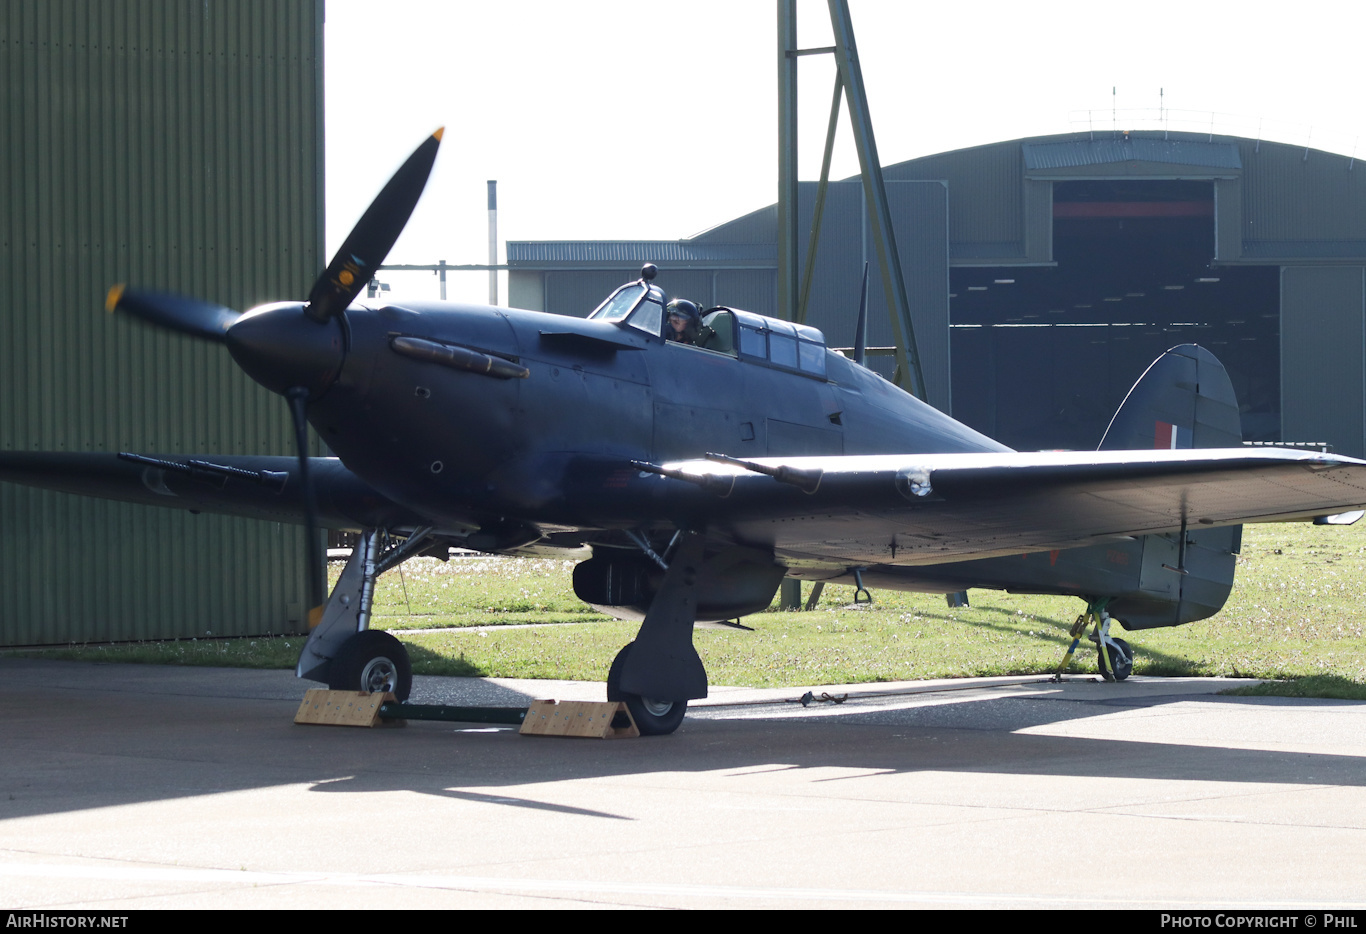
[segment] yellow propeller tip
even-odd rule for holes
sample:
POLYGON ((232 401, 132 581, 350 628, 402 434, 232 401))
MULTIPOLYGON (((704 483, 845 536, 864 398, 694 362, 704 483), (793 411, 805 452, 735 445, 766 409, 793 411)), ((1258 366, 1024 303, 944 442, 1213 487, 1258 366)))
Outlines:
POLYGON ((318 626, 321 622, 325 605, 320 605, 309 609, 307 616, 308 627, 310 631, 318 626))
POLYGON ((105 307, 107 312, 114 312, 120 300, 125 288, 125 284, 121 283, 113 286, 109 291, 106 298, 105 307))
POLYGON ((444 133, 444 126, 436 130, 433 135, 436 140, 440 142, 444 133))

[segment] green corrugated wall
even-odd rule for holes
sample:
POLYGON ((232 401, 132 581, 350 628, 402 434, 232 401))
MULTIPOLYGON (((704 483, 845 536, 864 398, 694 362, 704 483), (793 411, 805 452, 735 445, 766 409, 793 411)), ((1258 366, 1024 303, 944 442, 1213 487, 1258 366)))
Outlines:
MULTIPOLYGON (((268 300, 304 297, 323 262, 322 0, 6 0, 0 11, 0 450, 133 451, 165 454, 292 453, 286 404, 242 375, 222 349, 104 314, 103 295, 116 282, 192 294, 241 309, 268 300)), ((303 536, 299 528, 100 502, 0 484, 0 645, 288 631, 303 588, 303 536)))

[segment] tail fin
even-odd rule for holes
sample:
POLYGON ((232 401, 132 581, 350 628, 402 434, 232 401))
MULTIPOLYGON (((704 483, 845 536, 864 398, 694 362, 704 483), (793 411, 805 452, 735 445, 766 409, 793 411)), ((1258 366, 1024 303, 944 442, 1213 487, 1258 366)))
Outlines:
MULTIPOLYGON (((1241 445, 1242 433, 1236 397, 1227 371, 1213 354, 1197 345, 1185 344, 1169 349, 1149 367, 1130 391, 1114 417, 1100 445, 1101 450, 1232 447, 1241 445)), ((1237 554, 1241 549, 1241 526, 1187 531, 1183 548, 1180 535, 1145 535, 1138 593, 1124 595, 1113 601, 1108 610, 1130 630, 1176 625, 1212 616, 1222 607, 1232 587, 1237 554)))
POLYGON ((1237 447, 1243 441, 1237 401, 1230 378, 1220 361, 1207 350, 1195 344, 1183 344, 1169 350, 1153 362, 1132 388, 1116 413, 1099 446, 1099 450, 1134 450, 1139 449, 1237 447))

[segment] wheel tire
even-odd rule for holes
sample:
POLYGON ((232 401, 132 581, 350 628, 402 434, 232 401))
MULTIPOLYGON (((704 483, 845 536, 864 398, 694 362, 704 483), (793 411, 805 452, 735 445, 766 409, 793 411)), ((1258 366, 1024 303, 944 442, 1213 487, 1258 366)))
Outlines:
POLYGON ((621 670, 633 644, 629 643, 617 654, 609 670, 607 682, 607 701, 624 701, 642 735, 666 735, 675 731, 681 724, 686 713, 687 701, 661 701, 621 691, 620 686, 621 670))
POLYGON ((408 654, 402 643, 386 631, 366 630, 351 637, 332 661, 329 672, 329 687, 334 690, 363 691, 374 693, 392 692, 401 703, 409 697, 412 685, 412 674, 408 654))
POLYGON ((1131 647, 1124 639, 1113 639, 1112 641, 1124 652, 1122 656, 1112 650, 1110 654, 1110 658, 1113 665, 1113 672, 1106 664, 1105 653, 1098 645, 1098 668, 1106 681, 1123 681, 1129 677, 1133 669, 1133 653, 1131 647))

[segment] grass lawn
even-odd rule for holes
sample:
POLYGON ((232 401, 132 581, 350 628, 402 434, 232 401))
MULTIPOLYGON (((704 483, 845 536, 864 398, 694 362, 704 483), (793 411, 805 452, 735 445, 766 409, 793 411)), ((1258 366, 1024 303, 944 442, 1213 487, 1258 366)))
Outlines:
MULTIPOLYGON (((765 612, 743 620, 754 632, 699 629, 695 641, 714 684, 754 686, 795 686, 946 677, 1044 673, 1054 671, 1068 645, 1067 629, 1083 608, 1080 600, 971 591, 969 608, 949 609, 941 596, 878 591, 871 607, 852 606, 852 587, 829 586, 814 612, 765 612)), ((1247 527, 1234 591, 1223 611, 1212 619, 1180 627, 1125 633, 1114 627, 1135 649, 1137 674, 1239 676, 1288 680, 1289 684, 1265 686, 1259 692, 1366 698, 1366 610, 1362 600, 1366 566, 1366 524, 1351 528, 1282 524, 1247 527)), ((393 630, 408 646, 416 673, 603 680, 614 653, 633 637, 637 624, 609 620, 576 600, 570 585, 572 561, 478 557, 441 561, 417 558, 379 580, 374 608, 374 627, 393 630)), ((293 668, 302 637, 208 640, 23 650, 46 657, 293 668)), ((1095 649, 1083 642, 1071 671, 1095 671, 1095 649)))

